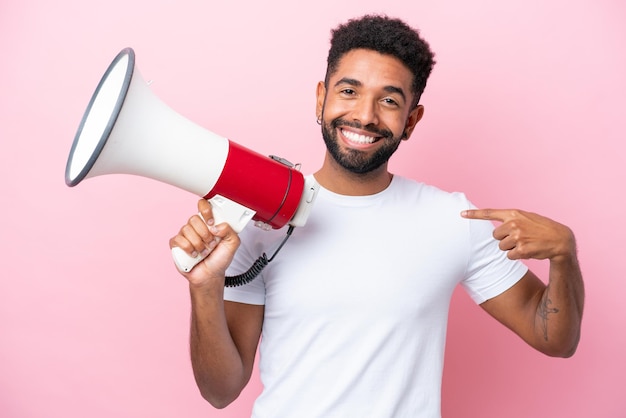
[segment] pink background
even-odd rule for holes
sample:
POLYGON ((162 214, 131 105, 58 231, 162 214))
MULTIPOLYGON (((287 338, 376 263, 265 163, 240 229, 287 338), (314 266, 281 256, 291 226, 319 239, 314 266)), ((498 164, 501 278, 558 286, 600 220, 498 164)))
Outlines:
MULTIPOLYGON (((330 0, 311 2, 141 1, 5 0, 0 6, 0 176, 2 184, 0 299, 0 417, 243 417, 261 388, 256 374, 241 398, 223 412, 212 409, 197 393, 190 368, 187 345, 189 306, 186 284, 171 264, 167 240, 195 210, 196 196, 150 179, 114 175, 91 179, 70 190, 63 181, 66 158, 80 118, 101 75, 118 51, 127 46, 135 48, 139 70, 168 105, 204 127, 263 153, 273 153, 303 164, 303 172, 312 172, 321 164, 324 149, 315 120, 314 84, 323 77, 329 32, 338 22, 369 11, 401 16, 421 30, 436 52, 438 62, 424 96, 425 118, 393 159, 392 171, 452 190, 463 190, 478 206, 518 207, 544 214, 570 225, 576 232, 588 292, 582 338, 578 353, 571 360, 549 359, 533 351, 476 307, 462 291, 456 292, 452 306, 443 389, 444 417, 626 417, 624 389, 626 339, 623 266, 625 226, 624 218, 626 62, 626 7, 621 0, 412 1, 330 0)), ((545 275, 546 263, 530 262, 532 268, 545 275)))

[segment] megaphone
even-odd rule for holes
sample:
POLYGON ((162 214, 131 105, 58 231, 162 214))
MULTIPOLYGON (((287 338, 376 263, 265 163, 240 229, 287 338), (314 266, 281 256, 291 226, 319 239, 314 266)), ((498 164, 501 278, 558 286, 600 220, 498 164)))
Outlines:
MULTIPOLYGON (((216 222, 227 222, 238 233, 252 220, 259 226, 269 229, 278 229, 288 224, 292 227, 304 226, 319 188, 312 175, 304 177, 297 166, 277 156, 266 157, 195 124, 171 109, 155 96, 135 66, 135 54, 132 48, 125 48, 112 61, 99 83, 82 118, 71 148, 65 171, 65 183, 72 188, 86 178, 109 174, 132 174, 157 180, 191 192, 211 201, 216 222)), ((189 271, 202 260, 201 256, 193 258, 177 247, 171 251, 176 265, 182 271, 189 271)))

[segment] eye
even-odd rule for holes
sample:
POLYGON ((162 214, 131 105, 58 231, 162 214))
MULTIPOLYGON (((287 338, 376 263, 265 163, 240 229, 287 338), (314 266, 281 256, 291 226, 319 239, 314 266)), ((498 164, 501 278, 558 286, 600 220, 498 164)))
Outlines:
POLYGON ((345 88, 340 91, 341 94, 348 96, 352 96, 356 94, 356 91, 350 88, 345 88))
POLYGON ((390 97, 386 97, 382 99, 382 102, 389 106, 398 107, 399 105, 399 103, 397 101, 390 97))

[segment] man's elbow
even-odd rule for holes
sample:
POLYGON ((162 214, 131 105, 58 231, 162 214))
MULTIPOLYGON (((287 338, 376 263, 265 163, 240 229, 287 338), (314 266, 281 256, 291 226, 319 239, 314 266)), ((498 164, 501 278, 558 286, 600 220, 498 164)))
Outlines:
POLYGON ((223 393, 219 393, 215 391, 209 390, 202 390, 201 388, 200 392, 202 397, 212 406, 217 409, 224 409, 237 399, 240 393, 239 391, 235 392, 223 393))
POLYGON ((557 343, 554 343, 540 349, 540 351, 547 355, 551 357, 566 358, 570 358, 576 353, 580 339, 578 335, 575 338, 557 343))
POLYGON ((221 409, 225 408, 237 399, 245 386, 245 383, 236 381, 231 379, 219 379, 216 381, 209 381, 204 379, 200 379, 196 374, 196 381, 197 387, 202 397, 212 406, 217 409, 221 409))
POLYGON ((554 357, 566 358, 570 358, 575 354, 577 350, 578 345, 577 343, 569 347, 566 347, 560 350, 554 357))

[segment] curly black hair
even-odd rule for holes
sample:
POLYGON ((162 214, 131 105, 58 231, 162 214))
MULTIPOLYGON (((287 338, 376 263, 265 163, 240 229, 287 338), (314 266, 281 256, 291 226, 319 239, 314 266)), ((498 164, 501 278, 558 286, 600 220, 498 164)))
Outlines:
POLYGON ((382 15, 367 15, 352 19, 331 31, 331 46, 329 50, 327 61, 326 83, 335 72, 343 55, 352 50, 361 48, 376 51, 382 54, 392 55, 404 63, 414 76, 412 87, 415 99, 412 106, 416 106, 425 88, 427 80, 435 63, 434 56, 429 45, 420 35, 418 31, 410 27, 403 21, 397 18, 392 18, 382 15))

